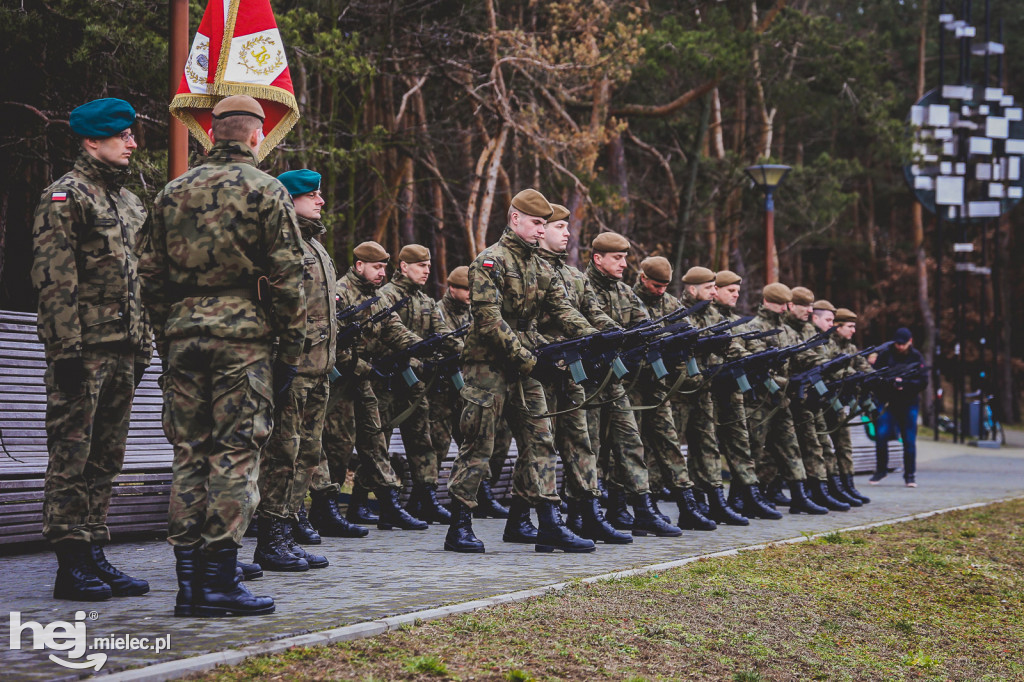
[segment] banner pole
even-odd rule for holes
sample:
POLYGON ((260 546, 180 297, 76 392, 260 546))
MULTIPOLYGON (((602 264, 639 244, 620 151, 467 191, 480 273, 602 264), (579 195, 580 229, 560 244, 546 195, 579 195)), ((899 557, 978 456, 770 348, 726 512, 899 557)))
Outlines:
MULTIPOLYGON (((169 91, 171 99, 175 96, 185 65, 188 53, 189 25, 189 0, 169 0, 170 20, 169 63, 169 91)), ((188 129, 175 117, 168 112, 169 129, 168 136, 168 181, 181 175, 188 170, 188 129)))

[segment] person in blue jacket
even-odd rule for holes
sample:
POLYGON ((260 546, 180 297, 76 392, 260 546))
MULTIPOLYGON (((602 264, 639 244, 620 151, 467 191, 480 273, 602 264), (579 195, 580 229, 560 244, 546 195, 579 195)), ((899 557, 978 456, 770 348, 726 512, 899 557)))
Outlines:
MULTIPOLYGON (((916 488, 916 441, 919 406, 919 394, 927 385, 927 378, 923 370, 893 379, 885 408, 876 421, 876 469, 869 482, 875 486, 888 474, 888 440, 902 438, 904 459, 904 480, 907 487, 916 488)), ((913 367, 920 370, 926 367, 921 353, 913 347, 913 338, 910 329, 901 326, 895 333, 892 344, 880 353, 874 363, 874 370, 897 366, 913 367)))

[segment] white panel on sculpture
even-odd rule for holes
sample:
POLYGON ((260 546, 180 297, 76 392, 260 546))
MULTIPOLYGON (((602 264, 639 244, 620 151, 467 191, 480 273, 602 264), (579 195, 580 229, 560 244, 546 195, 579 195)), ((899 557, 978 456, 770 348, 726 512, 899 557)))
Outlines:
POLYGON ((990 114, 990 106, 986 104, 983 104, 978 107, 978 115, 986 116, 990 114))
POLYGON ((1007 139, 1005 143, 1005 152, 1008 154, 1014 154, 1019 155, 1024 154, 1024 140, 1014 139, 1007 139))
POLYGON ((925 154, 922 160, 926 163, 934 163, 938 162, 939 158, 936 154, 925 154))
POLYGON ((969 202, 967 215, 971 217, 998 217, 1001 212, 1001 206, 999 201, 972 201, 969 202))
POLYGON ((944 13, 939 15, 938 20, 940 24, 945 24, 949 23, 953 21, 953 13, 944 13))
POLYGON ((956 38, 972 38, 976 36, 976 27, 972 26, 964 26, 956 29, 954 34, 956 38))
POLYGON ((1012 199, 1019 199, 1024 198, 1024 187, 1016 186, 1012 186, 1008 188, 1007 194, 1007 198, 1012 199))
POLYGON ((937 128, 932 131, 935 139, 952 139, 953 135, 952 129, 948 128, 937 128))
POLYGON ((990 116, 985 119, 985 136, 996 139, 1006 139, 1009 134, 1009 122, 1007 118, 994 116, 990 116))
POLYGON ((962 162, 955 163, 954 175, 966 175, 966 163, 962 162))
POLYGON ((1004 198, 1006 194, 1004 185, 999 183, 988 183, 988 197, 992 199, 997 199, 1004 198))
POLYGON ((1003 180, 1005 176, 1004 169, 1001 163, 997 159, 997 162, 993 164, 992 169, 992 174, 991 181, 999 181, 1003 180))
POLYGON ((981 181, 988 181, 992 179, 992 168, 991 164, 984 163, 980 163, 975 166, 975 179, 981 181))
POLYGON ((984 100, 989 101, 997 102, 1001 100, 1004 91, 1000 88, 994 88, 986 87, 984 91, 984 100))
POLYGON ((962 205, 964 198, 964 178, 955 176, 940 176, 936 178, 936 205, 962 205))
POLYGON ((940 163, 940 173, 944 175, 951 175, 953 172, 953 163, 949 161, 944 161, 940 163))
POLYGON ((927 111, 926 107, 915 105, 911 108, 911 122, 913 125, 920 126, 925 125, 927 116, 927 111))
POLYGON ((961 115, 965 117, 968 117, 972 115, 970 106, 964 105, 961 108, 961 115))
POLYGON ((1010 107, 1004 110, 1004 114, 1008 121, 1021 121, 1024 117, 1024 109, 1017 107, 1010 107))
POLYGON ((928 151, 928 146, 920 142, 914 142, 912 146, 912 152, 915 157, 922 156, 928 151))
POLYGON ((993 147, 991 139, 982 137, 971 137, 969 140, 969 153, 973 154, 990 155, 993 147))
POLYGON ((1008 167, 1006 175, 1007 180, 1018 181, 1021 177, 1021 159, 1017 156, 1008 157, 1008 167))
POLYGON ((973 89, 971 86, 959 85, 944 85, 942 89, 942 96, 946 99, 952 99, 969 100, 973 99, 973 89))
POLYGON ((1000 101, 1001 106, 1006 107, 1011 107, 1014 103, 1014 99, 1013 95, 1004 95, 1000 101))
POLYGON ((916 176, 914 179, 914 188, 917 190, 922 190, 929 191, 934 189, 935 184, 933 178, 926 176, 916 176))
POLYGON ((928 124, 933 127, 945 127, 949 125, 950 110, 948 105, 941 105, 933 104, 928 107, 928 124))
POLYGON ((950 156, 954 156, 956 152, 955 151, 955 140, 951 140, 943 142, 943 155, 950 156))

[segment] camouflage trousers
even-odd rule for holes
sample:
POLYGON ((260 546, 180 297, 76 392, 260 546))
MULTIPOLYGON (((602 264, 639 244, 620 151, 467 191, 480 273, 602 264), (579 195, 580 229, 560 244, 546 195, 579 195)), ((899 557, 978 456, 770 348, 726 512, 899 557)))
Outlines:
POLYGON ((203 542, 209 551, 240 547, 243 533, 259 500, 257 483, 260 454, 271 433, 273 404, 270 342, 238 341, 207 337, 170 340, 166 369, 160 381, 164 401, 163 425, 168 441, 174 446, 173 479, 170 496, 168 541, 175 546, 195 546, 203 542))
POLYGON ((310 487, 315 491, 323 491, 333 488, 338 492, 347 479, 348 473, 353 464, 353 456, 355 452, 355 436, 354 429, 349 429, 345 425, 355 423, 354 403, 349 400, 343 400, 339 397, 344 391, 344 384, 330 384, 331 396, 328 401, 322 437, 323 450, 320 465, 314 475, 310 487))
POLYGON ((439 473, 448 454, 453 440, 460 446, 462 439, 462 435, 458 428, 458 420, 463 407, 463 402, 458 392, 452 388, 446 388, 430 395, 429 404, 429 416, 431 441, 436 469, 439 473))
POLYGON ((305 499, 313 472, 319 467, 322 449, 321 441, 328 395, 328 383, 325 375, 315 376, 295 376, 288 391, 275 406, 273 431, 261 457, 259 479, 260 502, 257 512, 262 515, 284 519, 293 517, 305 499))
POLYGON ((496 485, 498 482, 509 458, 511 445, 513 439, 512 430, 506 416, 502 414, 502 418, 497 421, 494 440, 494 444, 489 464, 490 485, 496 485))
POLYGON ((43 534, 50 542, 65 540, 109 542, 109 531, 106 522, 113 482, 122 469, 134 389, 133 374, 135 354, 87 348, 82 355, 86 373, 86 381, 77 395, 69 395, 60 391, 54 379, 52 363, 47 366, 44 379, 47 392, 46 425, 48 458, 44 487, 43 534))
POLYGON ((758 484, 747 426, 747 414, 743 394, 737 391, 726 395, 712 394, 715 413, 716 433, 719 445, 732 474, 732 479, 744 485, 758 484))
POLYGON ((328 467, 334 482, 340 485, 345 481, 344 475, 350 465, 351 450, 348 444, 353 443, 357 457, 356 480, 369 490, 378 490, 382 488, 401 488, 401 482, 391 465, 386 437, 382 431, 378 401, 370 380, 356 378, 351 380, 340 379, 331 388, 332 393, 324 430, 324 448, 327 453, 328 467), (340 391, 336 400, 334 391, 340 391))
POLYGON ((827 440, 831 447, 825 450, 826 464, 829 474, 854 475, 853 451, 850 427, 845 425, 840 427, 839 423, 844 423, 847 418, 846 414, 839 414, 827 407, 823 412, 824 432, 821 436, 823 440, 823 450, 827 440))
POLYGON ((715 431, 714 407, 710 393, 703 390, 695 393, 688 393, 678 396, 674 401, 676 407, 675 414, 677 432, 683 435, 687 445, 687 461, 691 478, 700 488, 706 490, 723 486, 722 475, 722 456, 715 431))
MULTIPOLYGON (((659 490, 664 487, 674 490, 691 488, 693 484, 690 477, 673 416, 671 401, 652 409, 634 411, 633 414, 637 422, 648 468, 650 490, 659 490)), ((644 375, 633 387, 629 396, 632 406, 656 406, 665 399, 668 390, 652 375, 644 375)))
POLYGON ((484 363, 473 363, 463 366, 465 385, 460 392, 465 402, 459 425, 463 440, 449 480, 448 493, 472 509, 477 505, 477 495, 481 480, 489 473, 489 460, 492 453, 498 422, 507 405, 507 415, 520 447, 513 476, 513 492, 532 505, 545 501, 559 503, 556 487, 557 458, 549 419, 532 417, 548 411, 543 387, 537 380, 526 377, 510 376, 500 369, 484 363))
MULTIPOLYGON (((563 478, 567 496, 575 501, 599 496, 598 482, 597 456, 591 444, 585 407, 553 417, 555 446, 563 465, 563 478)), ((586 398, 583 387, 571 381, 566 381, 562 386, 544 385, 548 409, 552 412, 568 409, 574 405, 581 405, 586 398)))
POLYGON ((612 382, 603 390, 597 400, 603 405, 586 410, 592 447, 598 452, 599 468, 608 487, 623 490, 630 495, 650 493, 649 477, 644 448, 636 419, 636 412, 630 410, 631 403, 624 386, 618 382, 612 382))
POLYGON ((759 399, 748 405, 748 434, 757 477, 762 485, 768 484, 780 474, 786 479, 802 481, 807 477, 793 425, 793 418, 788 405, 788 398, 781 396, 782 403, 778 406, 773 405, 770 400, 759 399))
MULTIPOLYGON (((406 459, 408 463, 411 479, 414 484, 436 484, 438 476, 438 467, 431 439, 431 432, 429 418, 429 406, 425 398, 425 384, 421 381, 411 387, 407 386, 401 377, 393 377, 393 381, 373 381, 372 385, 379 402, 380 421, 385 425, 408 408, 415 400, 419 406, 397 427, 401 435, 406 459)), ((393 429, 385 429, 385 442, 390 446, 393 429)))
POLYGON ((822 446, 818 436, 820 411, 808 409, 797 401, 793 401, 792 411, 796 433, 806 472, 808 477, 823 480, 827 477, 827 471, 822 446))

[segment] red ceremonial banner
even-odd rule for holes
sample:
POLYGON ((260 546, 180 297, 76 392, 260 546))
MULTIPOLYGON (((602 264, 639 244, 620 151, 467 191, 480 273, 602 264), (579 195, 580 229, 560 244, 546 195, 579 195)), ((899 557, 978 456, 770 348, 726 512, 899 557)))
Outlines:
POLYGON ((257 159, 262 160, 283 138, 299 119, 299 113, 283 44, 269 0, 210 0, 194 39, 177 92, 170 105, 170 112, 186 125, 194 137, 208 150, 214 145, 209 135, 211 124, 211 112, 214 105, 226 96, 242 94, 251 96, 259 100, 266 114, 263 131, 266 138, 257 153, 257 159))

